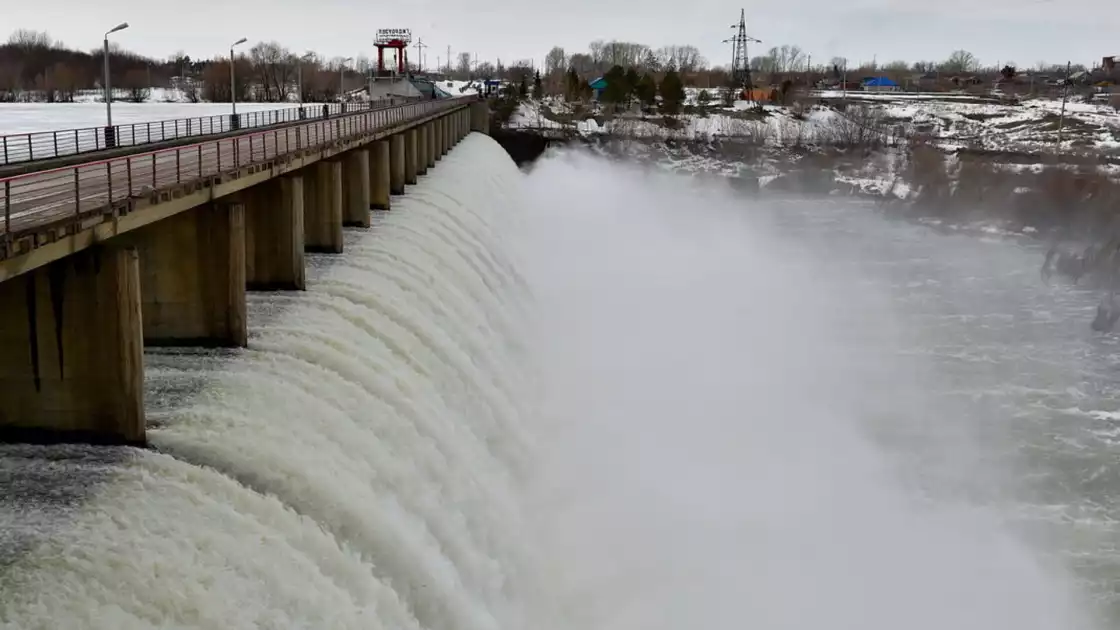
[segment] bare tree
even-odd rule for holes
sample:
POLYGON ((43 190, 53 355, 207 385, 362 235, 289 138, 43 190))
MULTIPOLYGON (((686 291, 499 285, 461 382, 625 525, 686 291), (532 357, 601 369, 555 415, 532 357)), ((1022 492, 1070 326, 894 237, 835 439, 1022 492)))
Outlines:
POLYGON ((546 74, 551 74, 558 71, 563 72, 567 67, 567 56, 563 47, 555 46, 546 55, 544 65, 546 74))
POLYGON ((469 77, 471 73, 471 54, 468 52, 460 52, 457 57, 456 71, 460 74, 463 79, 465 79, 469 77))
POLYGON ((34 30, 21 28, 14 31, 8 38, 8 44, 18 49, 25 51, 37 49, 46 49, 52 47, 52 41, 48 33, 34 30))
POLYGON ((122 86, 128 92, 128 99, 130 102, 139 103, 146 101, 149 97, 151 92, 148 82, 148 73, 143 69, 137 68, 133 68, 126 73, 123 79, 122 86))
POLYGON ((940 70, 948 72, 971 72, 976 70, 979 65, 977 58, 971 53, 963 49, 954 51, 942 65, 940 70))

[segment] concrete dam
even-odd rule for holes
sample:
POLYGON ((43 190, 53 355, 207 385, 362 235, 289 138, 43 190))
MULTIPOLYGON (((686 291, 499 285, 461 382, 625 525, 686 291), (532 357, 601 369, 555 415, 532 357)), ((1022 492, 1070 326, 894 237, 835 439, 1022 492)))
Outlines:
POLYGON ((1114 488, 1114 342, 1067 325, 1095 304, 1068 286, 1040 285, 1030 246, 935 233, 920 224, 890 220, 851 199, 750 198, 713 183, 569 148, 549 153, 523 172, 487 133, 484 109, 473 98, 403 104, 138 150, 0 177, 5 210, 0 271, 0 630, 139 629, 670 630, 735 627, 885 630, 1102 630, 1120 622, 1114 488))
POLYGON ((518 390, 526 386, 513 344, 517 315, 507 307, 525 291, 494 227, 515 214, 520 173, 497 143, 482 134, 470 134, 386 211, 372 214, 369 226, 340 231, 342 255, 309 252, 302 291, 249 292, 244 314, 248 334, 239 350, 149 346, 143 358, 147 447, 9 444, 0 447, 0 473, 5 489, 0 508, 0 626, 6 628, 438 628, 499 628, 493 607, 515 583, 521 560, 495 532, 516 530, 519 514, 505 504, 525 450, 518 390))

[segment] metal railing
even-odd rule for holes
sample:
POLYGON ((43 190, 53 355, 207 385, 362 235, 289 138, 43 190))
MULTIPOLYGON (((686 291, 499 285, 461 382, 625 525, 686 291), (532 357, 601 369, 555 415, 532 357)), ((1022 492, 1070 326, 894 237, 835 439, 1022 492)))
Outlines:
POLYGON ((462 106, 476 100, 472 95, 451 99, 418 101, 263 131, 253 132, 176 147, 0 178, 0 209, 3 213, 3 233, 0 237, 0 260, 11 256, 14 236, 50 227, 79 225, 93 217, 115 215, 122 203, 133 197, 148 195, 173 186, 200 181, 254 164, 365 135, 415 119, 462 106))
POLYGON ((374 110, 416 100, 415 98, 396 97, 365 102, 320 104, 288 107, 279 109, 241 113, 152 121, 117 125, 52 131, 32 132, 0 136, 0 166, 21 164, 54 158, 124 147, 138 146, 193 137, 226 133, 248 128, 263 127, 374 110))

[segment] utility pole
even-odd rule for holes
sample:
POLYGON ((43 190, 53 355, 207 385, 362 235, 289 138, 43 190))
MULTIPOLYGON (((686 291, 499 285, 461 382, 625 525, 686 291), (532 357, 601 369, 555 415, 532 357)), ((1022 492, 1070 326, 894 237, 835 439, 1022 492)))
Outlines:
POLYGON ((449 44, 447 47, 447 56, 446 58, 448 62, 447 69, 447 76, 450 76, 452 69, 451 47, 449 44))
POLYGON ((1068 60, 1065 79, 1063 85, 1063 94, 1058 127, 1057 132, 1057 151, 1060 153, 1062 149, 1062 140, 1064 121, 1064 117, 1068 96, 1071 64, 1068 60))
POLYGON ((427 48, 427 45, 422 42, 422 38, 418 38, 418 39, 414 46, 417 50, 417 60, 418 66, 417 71, 422 73, 423 67, 423 56, 424 54, 423 49, 427 48))

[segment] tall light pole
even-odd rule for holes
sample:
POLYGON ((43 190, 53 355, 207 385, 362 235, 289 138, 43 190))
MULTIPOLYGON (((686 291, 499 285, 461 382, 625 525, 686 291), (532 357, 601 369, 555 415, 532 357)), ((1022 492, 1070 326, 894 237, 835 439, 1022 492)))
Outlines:
POLYGON ((236 118, 236 95, 235 70, 234 47, 246 42, 247 38, 244 37, 230 45, 230 87, 231 85, 232 122, 231 126, 235 129, 239 128, 238 122, 236 118))
MULTIPOLYGON (((123 30, 129 27, 128 22, 123 22, 105 33, 103 41, 103 78, 104 96, 106 104, 107 124, 107 128, 112 128, 111 107, 112 96, 111 96, 110 73, 110 53, 108 36, 113 33, 123 30)), ((112 133, 110 130, 106 133, 112 133)))
POLYGON ((347 63, 353 60, 353 57, 348 57, 340 61, 340 86, 339 101, 343 103, 343 97, 345 92, 344 87, 344 75, 346 68, 347 63))
POLYGON ((314 53, 308 52, 297 60, 297 68, 298 98, 298 102, 302 108, 304 101, 303 93, 302 70, 303 63, 310 60, 314 57, 314 53))

